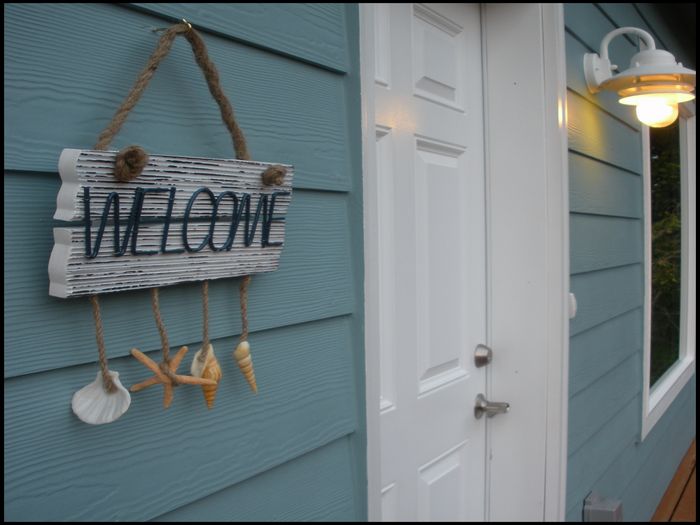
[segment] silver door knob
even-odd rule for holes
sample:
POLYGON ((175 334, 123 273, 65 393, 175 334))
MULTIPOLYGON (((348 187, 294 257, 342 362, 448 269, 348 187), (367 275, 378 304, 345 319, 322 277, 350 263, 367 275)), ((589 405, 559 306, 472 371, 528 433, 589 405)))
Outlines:
POLYGON ((485 413, 487 417, 492 417, 501 413, 505 413, 509 411, 509 403, 503 402, 489 402, 481 393, 476 396, 474 412, 475 418, 480 419, 485 413))

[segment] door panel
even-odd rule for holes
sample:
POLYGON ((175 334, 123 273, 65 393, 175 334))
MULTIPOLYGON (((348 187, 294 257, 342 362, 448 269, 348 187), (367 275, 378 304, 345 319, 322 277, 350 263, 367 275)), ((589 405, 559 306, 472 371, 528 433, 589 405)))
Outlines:
POLYGON ((378 199, 382 206, 379 228, 380 355, 382 504, 383 520, 484 520, 485 424, 473 417, 473 404, 477 393, 485 391, 485 372, 473 366, 473 348, 486 340, 484 173, 480 13, 478 4, 382 5, 375 10, 375 96, 378 199))

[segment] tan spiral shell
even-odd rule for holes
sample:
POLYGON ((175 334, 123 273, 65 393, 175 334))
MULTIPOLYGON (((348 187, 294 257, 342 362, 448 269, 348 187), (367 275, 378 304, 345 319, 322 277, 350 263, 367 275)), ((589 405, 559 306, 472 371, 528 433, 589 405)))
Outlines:
POLYGON ((207 406, 210 410, 213 406, 219 382, 222 376, 222 371, 214 353, 212 344, 206 345, 207 353, 205 361, 202 361, 200 358, 204 349, 200 349, 195 355, 191 367, 191 375, 202 378, 215 380, 218 383, 215 385, 203 385, 202 388, 207 406))
POLYGON ((242 341, 237 347, 233 354, 239 367, 252 390, 257 394, 257 388, 253 366, 252 359, 250 355, 250 344, 246 341, 242 341))

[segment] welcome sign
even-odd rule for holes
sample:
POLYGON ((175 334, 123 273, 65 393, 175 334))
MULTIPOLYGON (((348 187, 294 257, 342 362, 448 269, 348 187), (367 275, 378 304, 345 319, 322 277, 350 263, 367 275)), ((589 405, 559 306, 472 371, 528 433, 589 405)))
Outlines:
POLYGON ((50 295, 63 298, 171 285, 185 282, 217 279, 273 271, 277 269, 284 241, 286 216, 292 193, 293 167, 282 165, 287 171, 282 183, 269 186, 263 184, 261 174, 275 164, 242 160, 150 155, 148 163, 139 177, 130 182, 119 182, 112 176, 117 152, 64 149, 59 160, 59 172, 62 180, 54 219, 71 222, 70 227, 54 228, 54 245, 49 263, 50 295))

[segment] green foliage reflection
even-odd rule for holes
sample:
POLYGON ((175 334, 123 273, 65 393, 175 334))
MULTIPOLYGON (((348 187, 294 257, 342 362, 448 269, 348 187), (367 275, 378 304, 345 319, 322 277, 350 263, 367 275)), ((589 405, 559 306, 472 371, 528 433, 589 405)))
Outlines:
POLYGON ((654 384, 679 357, 681 262, 681 177, 679 144, 680 146, 678 120, 674 124, 665 128, 650 128, 651 163, 652 245, 652 313, 651 346, 651 370, 650 385, 654 384))

